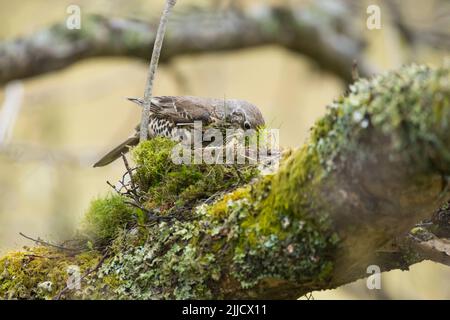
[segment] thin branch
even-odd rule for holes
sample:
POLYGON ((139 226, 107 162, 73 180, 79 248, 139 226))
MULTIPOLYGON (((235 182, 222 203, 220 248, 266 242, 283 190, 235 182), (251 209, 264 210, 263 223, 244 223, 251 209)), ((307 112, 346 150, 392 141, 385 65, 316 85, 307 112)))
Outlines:
MULTIPOLYGON (((88 276, 99 269, 103 263, 109 255, 109 254, 107 251, 102 257, 95 267, 86 271, 80 279, 80 282, 86 278, 88 276)), ((70 288, 68 285, 62 289, 53 299, 54 300, 60 300, 63 294, 70 290, 70 288)))
POLYGON ((132 174, 132 170, 124 153, 121 154, 125 166, 130 179, 130 182, 133 192, 136 192, 137 190, 137 188, 134 182, 132 174))
POLYGON ((359 75, 358 64, 356 60, 354 60, 352 67, 352 77, 353 81, 357 81, 359 79, 359 75))
POLYGON ((141 125, 140 132, 140 141, 147 140, 148 136, 148 129, 150 113, 150 108, 153 89, 153 85, 159 61, 162 46, 166 29, 167 24, 171 9, 175 6, 177 0, 166 0, 166 4, 162 14, 160 22, 157 33, 149 69, 148 77, 144 97, 144 105, 142 113, 141 125))
POLYGON ((49 259, 57 259, 60 257, 56 256, 46 256, 34 254, 25 254, 24 256, 32 258, 36 258, 49 259))
POLYGON ((69 251, 80 251, 80 249, 78 248, 68 248, 63 246, 57 245, 44 241, 40 239, 35 239, 24 234, 25 233, 19 232, 19 236, 20 235, 25 238, 34 242, 37 244, 52 247, 60 250, 69 251))
POLYGON ((116 192, 120 195, 125 197, 130 200, 125 201, 125 203, 139 209, 146 214, 148 219, 152 221, 169 220, 173 218, 173 215, 164 216, 160 216, 156 215, 151 211, 145 208, 142 204, 142 199, 146 198, 145 194, 140 194, 138 186, 134 183, 133 176, 132 172, 138 168, 131 168, 125 154, 122 154, 122 158, 126 169, 126 171, 123 175, 121 180, 117 181, 121 188, 114 186, 111 182, 107 181, 107 184, 116 192), (124 182, 129 176, 129 182, 124 182))

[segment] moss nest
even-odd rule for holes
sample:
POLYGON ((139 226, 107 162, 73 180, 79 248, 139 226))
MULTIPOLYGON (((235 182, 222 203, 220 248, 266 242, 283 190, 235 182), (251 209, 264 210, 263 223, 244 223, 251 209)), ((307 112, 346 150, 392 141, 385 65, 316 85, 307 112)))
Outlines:
POLYGON ((137 171, 135 179, 141 190, 145 191, 148 199, 147 206, 150 210, 156 208, 164 213, 181 208, 190 208, 218 193, 224 193, 247 183, 259 173, 255 165, 246 164, 240 165, 202 164, 175 164, 171 158, 173 148, 176 143, 164 138, 156 138, 142 143, 133 150, 133 157, 137 166, 137 171))

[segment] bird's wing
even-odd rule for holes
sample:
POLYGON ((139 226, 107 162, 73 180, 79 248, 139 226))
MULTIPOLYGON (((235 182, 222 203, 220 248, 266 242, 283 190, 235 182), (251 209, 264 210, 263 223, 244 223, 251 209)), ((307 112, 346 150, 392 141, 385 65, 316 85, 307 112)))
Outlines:
POLYGON ((211 123, 211 113, 209 109, 208 101, 191 97, 180 97, 162 96, 160 97, 156 97, 152 99, 151 112, 157 116, 168 117, 177 124, 187 123, 191 123, 195 121, 201 121, 205 124, 211 123))
MULTIPOLYGON (((160 96, 152 98, 151 103, 150 110, 154 116, 169 119, 177 124, 185 124, 192 123, 195 121, 202 121, 204 125, 212 122, 211 113, 212 107, 209 100, 192 97, 161 96, 160 96)), ((136 103, 141 106, 143 105, 143 100, 136 98, 127 98, 131 101, 136 103)))

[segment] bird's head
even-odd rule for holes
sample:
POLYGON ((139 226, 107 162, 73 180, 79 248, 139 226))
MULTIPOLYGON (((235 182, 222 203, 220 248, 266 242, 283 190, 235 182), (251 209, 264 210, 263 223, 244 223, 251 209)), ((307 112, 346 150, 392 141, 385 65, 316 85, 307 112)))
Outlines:
POLYGON ((232 100, 228 103, 231 104, 227 106, 228 111, 226 117, 227 122, 228 122, 235 126, 245 130, 249 130, 251 129, 256 130, 264 126, 265 122, 263 117, 259 109, 254 105, 248 102, 240 100, 232 100))

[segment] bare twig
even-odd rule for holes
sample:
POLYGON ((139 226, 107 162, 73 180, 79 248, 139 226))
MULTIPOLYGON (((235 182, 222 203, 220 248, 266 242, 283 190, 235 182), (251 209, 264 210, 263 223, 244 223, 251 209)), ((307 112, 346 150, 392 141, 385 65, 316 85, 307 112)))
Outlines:
MULTIPOLYGON (((80 279, 80 282, 86 278, 88 276, 99 269, 103 263, 109 255, 109 254, 107 251, 102 257, 95 267, 86 271, 80 279)), ((60 300, 63 294, 70 290, 70 288, 68 285, 62 289, 53 299, 54 300, 60 300)))
POLYGON ((150 109, 153 87, 153 85, 161 51, 162 45, 169 16, 171 10, 175 5, 177 0, 166 0, 165 8, 164 8, 156 36, 154 47, 150 64, 147 82, 145 90, 144 99, 144 105, 142 113, 141 125, 140 132, 140 141, 147 140, 148 136, 148 128, 150 113, 150 109))
POLYGON ((120 188, 114 186, 111 182, 107 181, 107 184, 116 192, 120 195, 125 197, 130 200, 125 201, 125 203, 141 210, 146 214, 148 219, 152 221, 168 220, 174 217, 172 215, 164 216, 160 216, 156 215, 151 211, 147 209, 142 205, 141 200, 146 197, 144 194, 140 194, 138 186, 134 183, 132 173, 138 168, 131 168, 127 159, 123 153, 122 157, 126 170, 126 171, 122 178, 118 183, 120 184, 120 188), (129 182, 124 182, 129 176, 129 182))
POLYGON ((134 182, 132 175, 132 170, 124 153, 121 154, 125 166, 130 179, 130 183, 132 188, 133 193, 136 193, 137 188, 134 182))
POLYGON ((352 77, 353 81, 357 81, 359 79, 359 75, 358 64, 356 60, 353 61, 352 70, 352 77))
POLYGON ((80 249, 78 248, 68 248, 63 246, 57 245, 44 241, 40 239, 35 239, 24 234, 25 233, 20 232, 19 233, 21 236, 38 244, 55 248, 60 250, 71 251, 80 251, 80 249))
POLYGON ((49 259, 56 259, 60 257, 56 256, 46 256, 34 254, 25 254, 24 256, 32 258, 36 258, 49 259))

